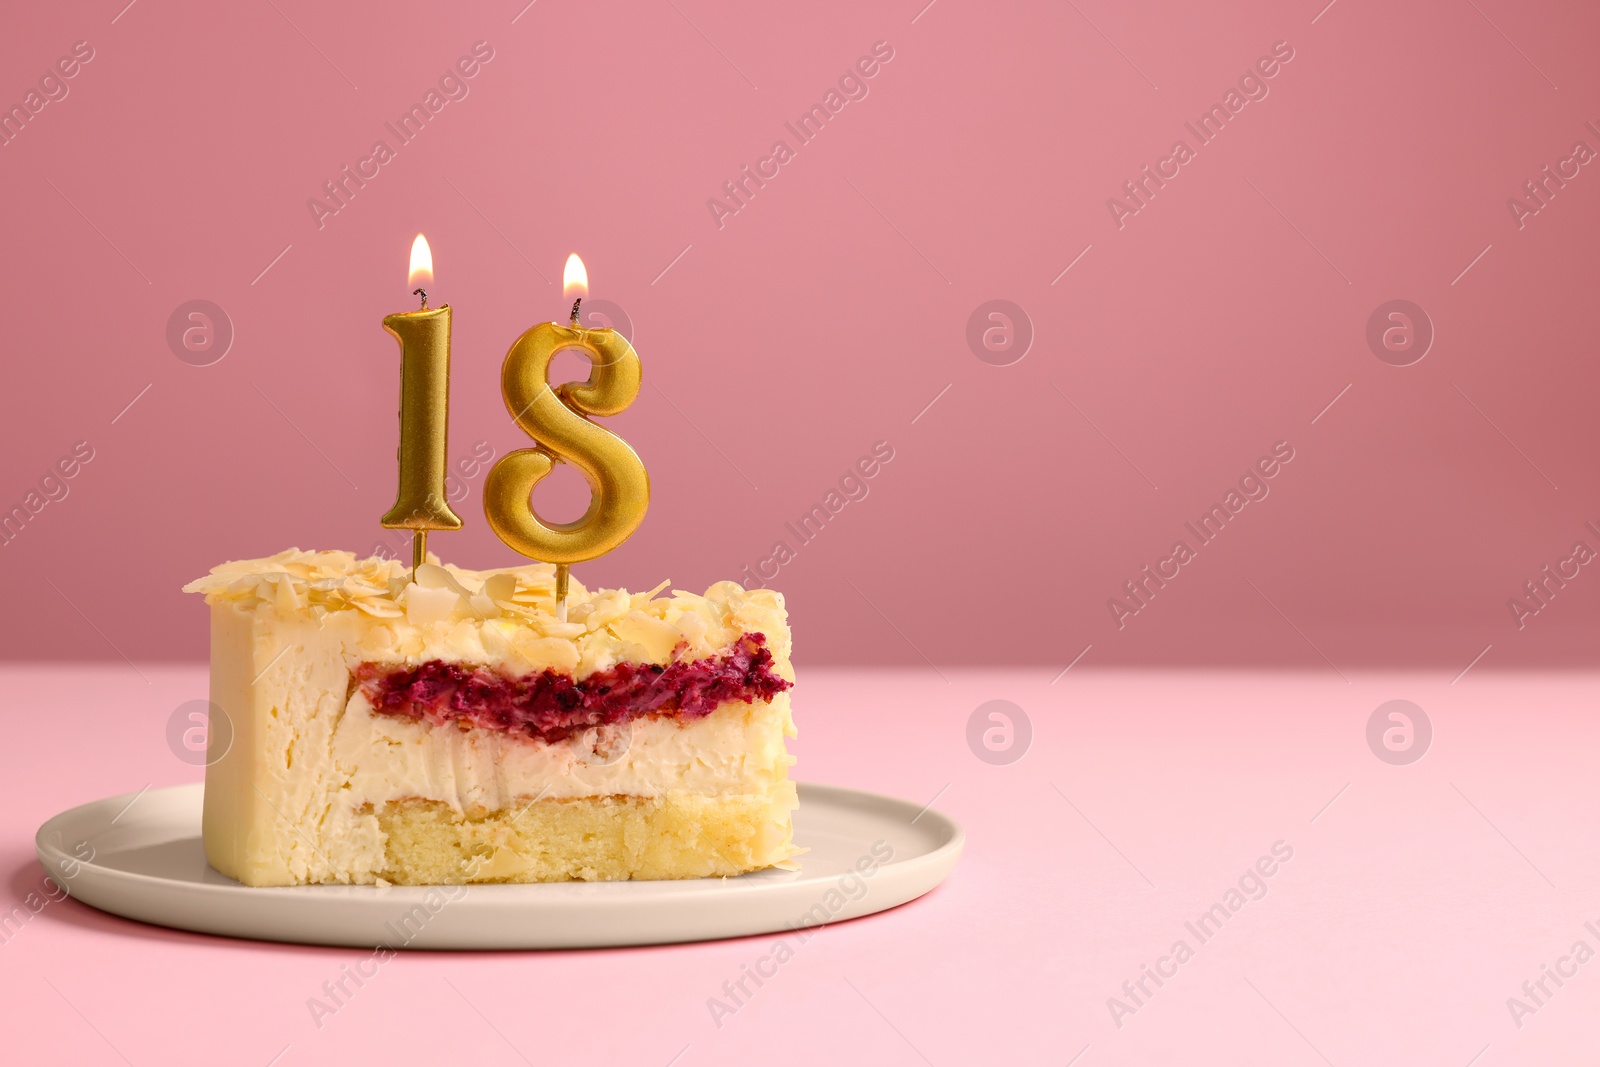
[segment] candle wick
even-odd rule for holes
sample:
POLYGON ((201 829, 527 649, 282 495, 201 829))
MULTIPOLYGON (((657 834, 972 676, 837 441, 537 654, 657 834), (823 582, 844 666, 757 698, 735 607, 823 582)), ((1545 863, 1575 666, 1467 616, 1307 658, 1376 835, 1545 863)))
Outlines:
POLYGON ((425 311, 427 308, 428 296, 425 290, 421 288, 414 290, 414 295, 419 295, 421 300, 420 309, 425 311))
POLYGON ((583 298, 579 297, 574 302, 571 313, 571 326, 576 327, 580 326, 579 309, 583 298))

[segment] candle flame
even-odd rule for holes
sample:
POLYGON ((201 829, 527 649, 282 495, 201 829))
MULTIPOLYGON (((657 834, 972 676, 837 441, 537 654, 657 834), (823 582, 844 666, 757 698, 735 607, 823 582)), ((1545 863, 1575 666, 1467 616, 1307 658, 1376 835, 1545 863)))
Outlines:
POLYGON ((576 253, 571 253, 567 259, 563 274, 563 295, 568 299, 588 297, 588 279, 584 263, 576 253))
POLYGON ((411 250, 408 280, 408 287, 412 288, 432 286, 433 281, 433 261, 430 247, 425 237, 419 233, 414 240, 411 250))

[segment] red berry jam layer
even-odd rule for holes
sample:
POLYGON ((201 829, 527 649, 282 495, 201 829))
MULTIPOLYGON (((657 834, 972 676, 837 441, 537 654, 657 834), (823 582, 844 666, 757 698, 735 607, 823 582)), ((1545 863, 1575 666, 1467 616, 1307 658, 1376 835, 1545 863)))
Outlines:
POLYGON ((641 717, 666 717, 689 722, 708 716, 720 704, 735 700, 768 700, 794 684, 772 672, 772 656, 762 633, 745 633, 727 651, 705 659, 662 666, 623 663, 578 680, 550 669, 514 678, 487 667, 429 660, 413 668, 363 662, 353 677, 375 712, 442 725, 451 723, 502 731, 549 743, 560 742, 594 727, 622 724, 641 717))

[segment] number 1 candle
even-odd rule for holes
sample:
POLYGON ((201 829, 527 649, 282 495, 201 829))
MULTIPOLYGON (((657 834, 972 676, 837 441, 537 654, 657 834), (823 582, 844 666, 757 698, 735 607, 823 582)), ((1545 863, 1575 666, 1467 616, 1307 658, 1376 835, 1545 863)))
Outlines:
POLYGON ((402 367, 399 417, 398 490, 395 505, 379 520, 384 528, 413 530, 413 572, 426 559, 426 536, 430 530, 459 530, 463 523, 446 502, 448 399, 451 311, 448 304, 429 310, 426 288, 433 280, 431 249, 421 233, 413 240, 408 283, 422 302, 419 310, 388 315, 382 320, 383 328, 400 342, 402 367))

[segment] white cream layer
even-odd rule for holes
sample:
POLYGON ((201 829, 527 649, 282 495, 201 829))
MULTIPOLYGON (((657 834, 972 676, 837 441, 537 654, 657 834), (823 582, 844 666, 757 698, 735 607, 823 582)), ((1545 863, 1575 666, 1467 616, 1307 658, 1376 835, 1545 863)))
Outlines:
POLYGON ((340 776, 349 802, 357 806, 414 798, 443 802, 456 810, 500 809, 536 796, 553 799, 618 795, 656 797, 672 790, 710 796, 764 791, 784 776, 792 760, 785 752, 783 727, 788 717, 788 694, 780 694, 770 703, 727 702, 703 719, 681 722, 665 718, 643 719, 604 734, 593 731, 553 745, 491 729, 432 725, 394 716, 370 713, 368 700, 358 690, 334 732, 329 752, 312 752, 308 743, 298 763, 340 776))

